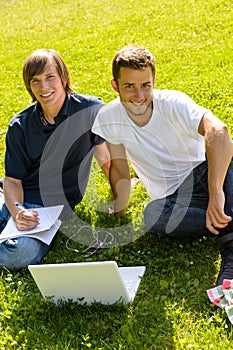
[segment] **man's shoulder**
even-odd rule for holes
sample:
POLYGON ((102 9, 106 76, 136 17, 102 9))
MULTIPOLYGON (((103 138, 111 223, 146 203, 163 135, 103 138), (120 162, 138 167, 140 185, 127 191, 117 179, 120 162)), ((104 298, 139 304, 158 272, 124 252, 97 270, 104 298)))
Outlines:
POLYGON ((34 104, 24 109, 18 113, 10 120, 9 125, 9 126, 13 126, 16 123, 21 125, 29 120, 31 121, 34 118, 30 118, 32 117, 30 116, 36 112, 36 104, 34 104))
POLYGON ((183 101, 191 98, 185 93, 181 91, 177 90, 164 89, 158 90, 160 89, 155 89, 153 93, 154 99, 156 99, 158 101, 168 101, 166 102, 183 101))
POLYGON ((107 104, 103 106, 99 113, 99 115, 103 115, 107 114, 111 116, 112 115, 117 112, 122 108, 122 104, 119 97, 111 101, 107 104))
POLYGON ((101 98, 92 95, 86 94, 81 94, 76 92, 72 92, 69 96, 69 100, 72 105, 72 106, 76 106, 81 109, 89 107, 96 105, 100 105, 102 106, 104 104, 101 98))

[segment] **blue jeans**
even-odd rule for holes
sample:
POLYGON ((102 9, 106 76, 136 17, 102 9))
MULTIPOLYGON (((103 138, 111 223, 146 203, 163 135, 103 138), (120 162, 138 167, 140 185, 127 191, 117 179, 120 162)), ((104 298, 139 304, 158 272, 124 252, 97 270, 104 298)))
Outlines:
MULTIPOLYGON (((178 189, 175 193, 164 198, 150 202, 145 209, 144 214, 144 220, 147 227, 150 231, 161 234, 165 234, 177 238, 187 238, 194 239, 212 235, 206 227, 206 212, 209 198, 208 189, 208 163, 205 161, 194 169, 193 171, 178 189)), ((232 160, 228 169, 224 184, 225 202, 225 213, 233 218, 233 160, 232 160)), ((233 232, 233 219, 226 228, 220 230, 221 235, 233 232)))
MULTIPOLYGON (((39 240, 32 238, 23 236, 14 239, 10 239, 0 244, 0 268, 5 267, 12 270, 26 267, 31 264, 39 264, 50 248, 49 246, 39 240)), ((10 214, 4 202, 4 198, 2 190, 0 188, 0 232, 4 229, 10 217, 10 214)), ((39 207, 38 205, 34 205, 30 203, 25 202, 24 205, 26 208, 39 207)))

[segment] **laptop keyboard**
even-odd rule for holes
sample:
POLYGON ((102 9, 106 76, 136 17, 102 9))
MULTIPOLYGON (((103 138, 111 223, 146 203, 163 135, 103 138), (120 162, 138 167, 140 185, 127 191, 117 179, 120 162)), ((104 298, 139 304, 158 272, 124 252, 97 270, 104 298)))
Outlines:
POLYGON ((132 280, 128 280, 124 282, 124 285, 128 293, 130 293, 132 288, 133 284, 134 281, 132 280))

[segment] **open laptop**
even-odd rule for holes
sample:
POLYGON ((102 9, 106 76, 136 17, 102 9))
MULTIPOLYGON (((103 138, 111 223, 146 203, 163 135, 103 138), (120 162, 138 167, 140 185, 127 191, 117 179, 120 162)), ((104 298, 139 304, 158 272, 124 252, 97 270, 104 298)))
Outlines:
POLYGON ((72 263, 54 264, 28 265, 29 270, 35 281, 44 299, 48 298, 56 303, 60 300, 67 301, 72 300, 82 304, 90 304, 93 302, 99 302, 103 304, 113 304, 119 302, 126 304, 132 303, 139 287, 140 282, 146 270, 146 266, 122 267, 118 267, 116 261, 104 261, 100 262, 92 262, 72 263))

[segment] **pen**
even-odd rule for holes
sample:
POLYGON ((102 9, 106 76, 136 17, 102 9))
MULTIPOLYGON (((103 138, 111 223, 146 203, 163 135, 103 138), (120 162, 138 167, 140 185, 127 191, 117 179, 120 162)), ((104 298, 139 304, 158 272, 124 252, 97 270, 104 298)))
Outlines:
POLYGON ((19 203, 15 203, 15 205, 19 208, 23 210, 27 210, 23 205, 19 203))

